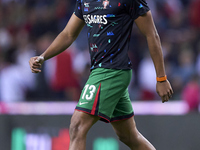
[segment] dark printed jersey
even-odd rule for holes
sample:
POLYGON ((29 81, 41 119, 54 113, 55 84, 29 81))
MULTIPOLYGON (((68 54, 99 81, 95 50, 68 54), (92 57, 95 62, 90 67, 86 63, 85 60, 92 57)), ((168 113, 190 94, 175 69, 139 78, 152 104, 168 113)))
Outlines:
POLYGON ((149 9, 145 0, 77 0, 74 14, 81 19, 85 21, 88 29, 88 34, 89 50, 91 58, 91 69, 102 67, 102 68, 123 69, 131 69, 131 64, 130 60, 128 56, 129 43, 133 24, 134 20, 140 16, 145 14, 149 9))

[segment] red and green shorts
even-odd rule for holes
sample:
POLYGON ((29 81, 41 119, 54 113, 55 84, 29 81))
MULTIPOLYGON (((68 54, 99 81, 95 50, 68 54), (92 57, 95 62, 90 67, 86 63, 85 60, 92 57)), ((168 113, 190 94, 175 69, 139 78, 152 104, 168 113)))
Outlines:
POLYGON ((99 119, 106 122, 112 122, 126 119, 130 118, 134 115, 128 91, 128 86, 130 82, 132 75, 132 71, 130 70, 120 70, 110 69, 98 68, 93 70, 92 71, 88 80, 85 85, 83 89, 80 97, 79 102, 76 107, 76 111, 80 111, 93 115, 98 116, 102 119, 99 119))

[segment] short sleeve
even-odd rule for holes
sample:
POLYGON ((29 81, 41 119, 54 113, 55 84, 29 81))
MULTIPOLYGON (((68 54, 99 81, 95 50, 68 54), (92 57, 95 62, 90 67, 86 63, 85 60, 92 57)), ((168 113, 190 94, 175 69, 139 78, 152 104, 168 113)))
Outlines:
POLYGON ((76 0, 76 6, 75 4, 74 14, 79 18, 83 20, 84 20, 83 17, 81 4, 81 0, 76 0))
POLYGON ((130 3, 129 8, 129 14, 130 14, 132 19, 134 20, 138 18, 138 17, 143 15, 147 13, 150 9, 148 6, 147 2, 144 0, 129 0, 129 5, 130 3))

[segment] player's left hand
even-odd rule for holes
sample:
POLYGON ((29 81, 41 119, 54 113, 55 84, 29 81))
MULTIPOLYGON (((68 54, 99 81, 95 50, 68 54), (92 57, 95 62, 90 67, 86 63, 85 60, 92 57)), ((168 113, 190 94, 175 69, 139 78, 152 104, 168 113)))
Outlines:
POLYGON ((156 90, 158 94, 161 98, 163 103, 168 101, 172 96, 173 92, 172 88, 168 80, 161 82, 157 82, 156 86, 156 90))

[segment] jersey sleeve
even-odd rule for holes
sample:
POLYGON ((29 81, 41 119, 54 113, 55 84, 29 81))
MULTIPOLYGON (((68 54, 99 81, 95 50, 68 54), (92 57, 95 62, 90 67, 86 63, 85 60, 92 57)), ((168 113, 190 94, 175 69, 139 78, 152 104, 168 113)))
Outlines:
POLYGON ((144 0, 129 0, 129 11, 128 11, 130 15, 133 20, 137 19, 138 17, 143 15, 149 11, 150 9, 148 6, 147 2, 144 0))
POLYGON ((75 4, 74 14, 79 18, 83 20, 84 20, 83 17, 81 4, 81 0, 76 0, 76 6, 75 4))

